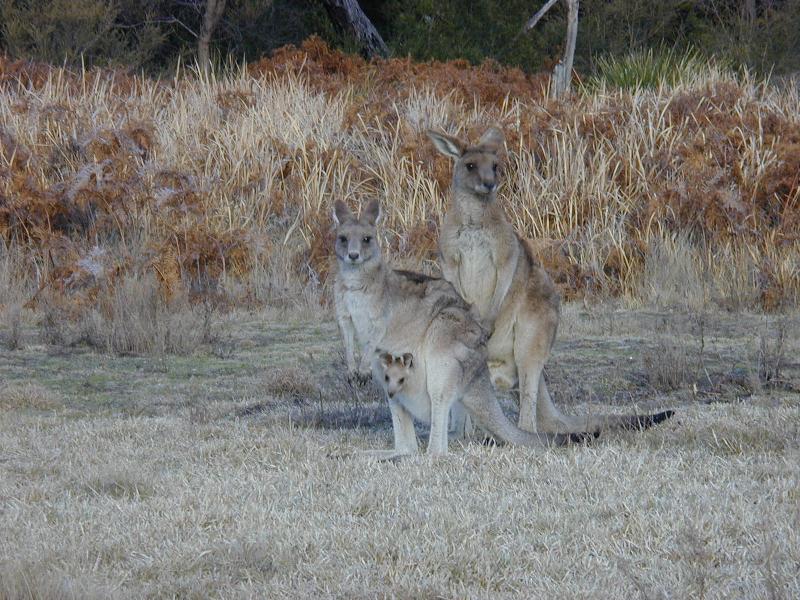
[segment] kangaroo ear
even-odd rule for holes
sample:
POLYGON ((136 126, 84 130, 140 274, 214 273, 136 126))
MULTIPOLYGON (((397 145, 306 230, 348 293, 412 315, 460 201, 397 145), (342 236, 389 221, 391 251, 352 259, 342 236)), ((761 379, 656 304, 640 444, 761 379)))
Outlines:
POLYGON ((495 126, 488 129, 479 140, 478 145, 480 146, 499 149, 503 146, 505 139, 502 130, 495 126))
POLYGON ((404 353, 402 356, 402 363, 405 368, 410 368, 412 367, 413 359, 413 355, 410 353, 404 353))
POLYGON ((375 226, 381 218, 382 213, 379 200, 373 198, 362 211, 360 221, 369 225, 375 226))
POLYGON ((454 136, 432 130, 428 130, 426 133, 433 142, 435 146, 441 153, 456 159, 460 158, 463 154, 467 146, 465 142, 454 136))
POLYGON ((393 357, 390 353, 386 352, 382 352, 379 357, 381 362, 384 367, 389 367, 393 362, 393 357))
POLYGON ((353 214, 345 202, 341 200, 337 200, 334 204, 334 210, 332 216, 334 221, 336 225, 340 225, 346 221, 353 218, 353 214))

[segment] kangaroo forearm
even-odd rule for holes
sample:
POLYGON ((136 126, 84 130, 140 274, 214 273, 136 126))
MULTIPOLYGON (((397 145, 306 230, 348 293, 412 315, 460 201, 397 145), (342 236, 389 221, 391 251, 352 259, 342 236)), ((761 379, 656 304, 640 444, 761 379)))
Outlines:
POLYGON ((360 370, 365 371, 370 371, 372 366, 372 361, 376 351, 376 346, 374 341, 369 341, 363 345, 361 359, 359 365, 360 370))
POLYGON ((343 317, 337 319, 343 341, 345 353, 345 358, 348 370, 352 372, 356 370, 355 349, 355 330, 350 319, 343 317))
POLYGON ((458 265, 454 260, 443 257, 442 266, 441 264, 443 278, 451 284, 456 290, 460 296, 464 297, 464 292, 461 288, 458 276, 458 265))
POLYGON ((486 316, 492 321, 496 319, 504 302, 513 282, 514 269, 505 266, 497 273, 497 280, 492 298, 489 307, 489 314, 486 316))

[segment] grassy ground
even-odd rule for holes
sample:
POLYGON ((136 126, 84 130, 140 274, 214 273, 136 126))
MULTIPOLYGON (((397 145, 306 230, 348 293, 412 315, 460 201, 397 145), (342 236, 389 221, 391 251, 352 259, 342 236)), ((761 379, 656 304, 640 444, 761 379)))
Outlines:
POLYGON ((537 452, 519 448, 453 444, 449 456, 434 461, 424 456, 392 464, 332 456, 391 444, 389 412, 372 388, 351 386, 339 373, 342 363, 338 333, 329 316, 321 320, 241 314, 230 318, 218 340, 188 357, 107 356, 84 349, 40 346, 31 330, 22 332, 22 350, 0 350, 0 598, 181 597, 502 598, 506 597, 791 598, 800 595, 800 410, 797 318, 632 311, 568 306, 547 376, 556 401, 571 412, 676 406, 679 415, 664 426, 645 433, 605 435, 590 446, 537 452))
POLYGON ((0 58, 0 598, 277 597, 800 597, 798 457, 798 318, 776 316, 799 305, 800 96, 796 82, 774 85, 708 63, 654 89, 616 89, 599 81, 562 102, 546 100, 540 80, 512 69, 394 60, 371 64, 313 42, 208 80, 189 73, 158 81, 107 71, 76 72, 0 58), (436 462, 424 456, 394 464, 372 463, 352 451, 391 445, 389 412, 375 389, 347 382, 336 327, 318 301, 329 296, 331 203, 342 198, 353 206, 380 197, 385 213, 382 240, 387 258, 415 269, 431 267, 453 165, 435 151, 424 130, 434 127, 474 139, 492 124, 501 124, 508 141, 500 199, 519 234, 536 239, 536 251, 566 298, 588 301, 568 308, 546 376, 556 401, 571 412, 677 407, 679 416, 651 433, 602 436, 592 446, 536 452, 469 443, 436 462), (684 313, 587 306, 598 298, 631 306, 684 306, 684 313), (274 312, 301 301, 305 315, 274 312))

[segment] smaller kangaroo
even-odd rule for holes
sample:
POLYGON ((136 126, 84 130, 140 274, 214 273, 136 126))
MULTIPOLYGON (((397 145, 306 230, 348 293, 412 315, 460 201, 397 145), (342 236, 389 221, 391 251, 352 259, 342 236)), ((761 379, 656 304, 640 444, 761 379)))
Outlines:
POLYGON ((405 353, 401 356, 394 356, 379 349, 378 351, 384 373, 384 381, 383 386, 389 399, 405 391, 409 391, 411 395, 418 394, 419 390, 414 391, 407 388, 406 383, 406 377, 410 382, 413 374, 409 372, 413 363, 413 355, 410 353, 405 353))
MULTIPOLYGON (((583 442, 598 436, 597 432, 565 435, 543 436, 527 432, 516 427, 503 412, 494 395, 488 376, 488 370, 480 353, 474 353, 472 348, 463 347, 456 350, 456 357, 464 370, 465 379, 461 380, 456 393, 433 401, 428 391, 426 381, 428 373, 424 365, 416 366, 413 354, 406 352, 399 356, 382 350, 377 351, 383 372, 383 387, 390 401, 400 403, 415 419, 432 425, 432 436, 434 416, 445 414, 458 402, 463 403, 469 413, 477 422, 498 439, 507 443, 539 448, 545 443, 560 445, 583 442), (448 406, 436 406, 443 400, 448 406)), ((431 438, 431 444, 441 444, 444 440, 437 442, 431 438)))

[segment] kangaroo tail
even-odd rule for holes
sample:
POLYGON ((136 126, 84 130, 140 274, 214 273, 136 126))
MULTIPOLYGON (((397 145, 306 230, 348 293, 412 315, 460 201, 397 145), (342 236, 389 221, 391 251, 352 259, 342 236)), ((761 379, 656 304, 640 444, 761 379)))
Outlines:
POLYGON ((587 418, 585 421, 586 429, 590 431, 631 430, 638 431, 642 431, 659 424, 669 419, 675 414, 673 410, 667 410, 656 413, 644 415, 611 415, 587 418))
POLYGON ((542 448, 555 445, 564 445, 568 443, 580 443, 597 436, 597 434, 573 432, 567 433, 531 433, 518 428, 504 413, 493 392, 488 376, 488 371, 484 371, 480 376, 476 376, 468 386, 462 400, 472 416, 490 433, 506 443, 537 448, 542 448))
POLYGON ((544 430, 564 433, 581 432, 591 432, 598 433, 602 431, 625 430, 641 431, 657 425, 669 419, 676 413, 672 410, 667 410, 651 414, 639 415, 613 415, 582 417, 567 415, 560 412, 553 403, 543 377, 540 377, 539 386, 538 410, 542 418, 544 430))

